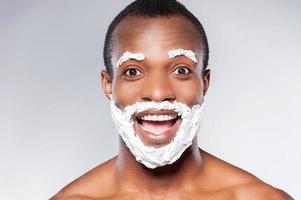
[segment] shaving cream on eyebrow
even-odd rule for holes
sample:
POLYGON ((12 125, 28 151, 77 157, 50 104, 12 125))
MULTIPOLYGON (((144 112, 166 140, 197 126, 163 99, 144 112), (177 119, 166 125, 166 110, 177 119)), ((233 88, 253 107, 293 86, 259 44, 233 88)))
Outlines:
POLYGON ((117 68, 123 63, 126 61, 133 59, 139 61, 141 61, 145 59, 145 58, 144 54, 140 53, 132 53, 128 51, 126 51, 119 59, 117 62, 116 67, 117 68))
POLYGON ((189 50, 182 49, 180 48, 181 49, 172 50, 168 51, 168 54, 169 58, 173 58, 177 56, 181 56, 182 55, 187 57, 193 61, 193 62, 197 63, 197 59, 195 53, 193 51, 189 50))

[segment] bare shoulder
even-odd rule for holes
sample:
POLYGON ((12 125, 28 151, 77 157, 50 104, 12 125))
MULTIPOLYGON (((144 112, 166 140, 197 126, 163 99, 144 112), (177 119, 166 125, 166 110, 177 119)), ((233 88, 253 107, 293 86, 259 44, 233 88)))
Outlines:
POLYGON ((73 195, 66 197, 68 196, 63 197, 65 196, 57 196, 57 195, 53 197, 49 200, 97 200, 94 198, 92 198, 79 195, 73 195))
POLYGON ((256 182, 258 183, 251 183, 242 185, 238 185, 235 189, 234 188, 237 199, 256 200, 292 200, 294 199, 285 192, 279 189, 273 187, 265 183, 261 182, 256 182))
POLYGON ((208 153, 203 151, 202 154, 204 159, 205 165, 205 171, 207 171, 207 176, 210 177, 210 184, 211 188, 214 184, 215 191, 220 191, 225 194, 227 193, 231 194, 236 197, 233 199, 256 200, 294 200, 288 194, 281 190, 273 187, 265 183, 255 176, 248 172, 213 156, 208 153))
POLYGON ((114 158, 94 168, 67 185, 54 196, 49 200, 85 200, 106 199, 100 197, 106 196, 110 196, 114 191, 114 186, 115 169, 114 165, 116 158, 114 158))

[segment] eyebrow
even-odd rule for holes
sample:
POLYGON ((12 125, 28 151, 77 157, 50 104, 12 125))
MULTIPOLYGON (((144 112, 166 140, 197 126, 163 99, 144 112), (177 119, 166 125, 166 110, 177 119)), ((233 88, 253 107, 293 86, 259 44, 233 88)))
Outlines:
POLYGON ((196 63, 198 62, 195 54, 193 51, 180 48, 178 49, 168 51, 168 53, 167 53, 169 57, 169 58, 173 58, 179 56, 184 56, 188 58, 194 62, 196 63))
POLYGON ((129 60, 134 60, 141 61, 145 59, 145 55, 142 53, 134 53, 127 51, 125 52, 124 52, 122 56, 118 59, 116 66, 117 69, 122 63, 123 63, 129 60))

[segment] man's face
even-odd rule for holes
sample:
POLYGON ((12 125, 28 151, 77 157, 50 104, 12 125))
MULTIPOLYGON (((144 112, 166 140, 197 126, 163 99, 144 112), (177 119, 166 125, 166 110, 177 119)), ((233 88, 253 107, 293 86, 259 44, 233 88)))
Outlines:
MULTIPOLYGON (((209 80, 210 75, 208 71, 202 73, 202 53, 199 43, 199 34, 191 22, 185 18, 181 16, 160 17, 154 18, 133 16, 122 20, 113 33, 112 39, 113 43, 112 55, 113 73, 113 78, 106 71, 102 71, 103 85, 106 95, 112 94, 115 103, 120 109, 137 102, 145 102, 152 101, 157 102, 168 101, 172 102, 174 101, 181 102, 191 107, 196 104, 200 104, 208 88, 209 80), (185 56, 178 56, 173 58, 169 58, 168 51, 179 49, 190 50, 194 52, 198 61, 197 64, 185 56), (134 59, 123 62, 120 66, 116 66, 119 59, 126 51, 143 54, 146 58, 140 61, 134 59)), ((158 146, 169 143, 173 138, 175 133, 156 135, 140 133, 136 126, 136 132, 145 145, 158 146)))

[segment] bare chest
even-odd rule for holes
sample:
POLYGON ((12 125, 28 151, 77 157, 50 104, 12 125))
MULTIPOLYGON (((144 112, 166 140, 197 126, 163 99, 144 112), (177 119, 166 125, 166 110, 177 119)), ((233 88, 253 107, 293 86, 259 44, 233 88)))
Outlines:
POLYGON ((104 198, 100 200, 103 200, 153 200, 235 200, 237 199, 233 193, 229 192, 214 192, 210 193, 200 192, 177 192, 175 193, 171 193, 164 195, 156 196, 148 194, 141 193, 120 195, 108 198, 104 198))

